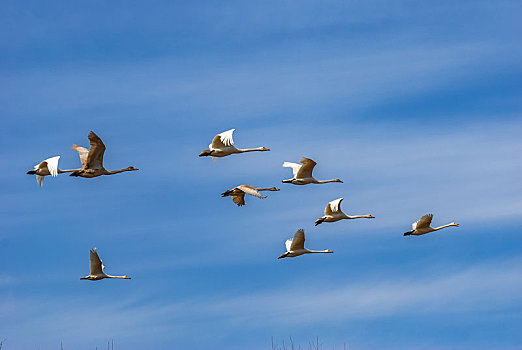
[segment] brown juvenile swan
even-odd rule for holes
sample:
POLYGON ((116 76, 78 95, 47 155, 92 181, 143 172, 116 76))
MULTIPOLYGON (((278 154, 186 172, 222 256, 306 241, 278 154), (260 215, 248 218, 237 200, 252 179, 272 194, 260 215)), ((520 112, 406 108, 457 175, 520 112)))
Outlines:
POLYGON ((70 176, 89 178, 97 177, 103 175, 111 175, 123 172, 140 170, 131 166, 127 168, 113 171, 106 170, 103 166, 103 157, 106 147, 102 141, 92 130, 88 136, 90 143, 90 149, 88 150, 83 147, 75 145, 71 148, 78 152, 82 164, 82 168, 72 172, 70 176))
POLYGON ((222 193, 222 197, 231 196, 234 203, 240 206, 245 206, 244 196, 245 198, 245 193, 262 199, 267 197, 261 195, 258 191, 281 191, 275 187, 267 188, 256 188, 252 186, 248 185, 240 185, 231 190, 228 190, 222 193))

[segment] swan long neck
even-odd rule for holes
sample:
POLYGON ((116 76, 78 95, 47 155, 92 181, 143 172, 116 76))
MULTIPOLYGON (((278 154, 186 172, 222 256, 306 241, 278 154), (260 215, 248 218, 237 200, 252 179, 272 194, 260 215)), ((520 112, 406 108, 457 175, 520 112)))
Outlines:
POLYGON ((342 183, 343 182, 339 179, 333 179, 329 180, 317 180, 317 182, 315 183, 321 184, 325 183, 340 182, 342 183))
POLYGON ((106 275, 106 278, 122 279, 131 279, 127 276, 120 276, 106 275))
POLYGON ((356 215, 350 216, 352 215, 346 215, 345 213, 345 217, 350 219, 365 218, 375 218, 371 215, 356 215))
POLYGON ((334 253, 330 250, 307 250, 308 253, 334 253))
POLYGON ((256 148, 250 148, 242 149, 238 149, 239 153, 251 152, 258 151, 268 151, 268 149, 264 147, 260 147, 256 148))
POLYGON ((126 169, 123 169, 112 171, 107 170, 105 174, 107 175, 111 175, 120 173, 128 171, 132 171, 136 169, 124 168, 126 169))
POLYGON ((435 231, 448 227, 454 226, 458 226, 459 225, 455 223, 451 223, 449 224, 433 228, 434 232, 435 231))
POLYGON ((64 170, 58 169, 58 173, 60 174, 63 173, 67 173, 77 171, 81 169, 66 169, 64 170))

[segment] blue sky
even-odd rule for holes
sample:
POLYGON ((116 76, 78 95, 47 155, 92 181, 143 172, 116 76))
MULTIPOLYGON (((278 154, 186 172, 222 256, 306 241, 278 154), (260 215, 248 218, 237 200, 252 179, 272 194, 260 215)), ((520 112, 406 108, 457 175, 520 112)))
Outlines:
POLYGON ((0 13, 0 112, 4 133, 0 140, 2 229, 0 233, 0 335, 6 349, 51 349, 63 342, 65 349, 102 349, 111 338, 118 349, 270 349, 271 339, 279 346, 292 340, 304 347, 317 336, 326 348, 377 349, 516 349, 522 342, 521 212, 522 90, 520 3, 514 1, 430 2, 392 1, 338 1, 182 2, 152 1, 26 2, 4 1, 0 13), (25 172, 44 158, 61 154, 60 168, 78 168, 79 160, 71 144, 88 145, 87 134, 93 129, 108 147, 103 161, 109 170, 135 165, 141 171, 91 179, 67 177, 46 178, 43 189, 25 172), (273 151, 233 156, 215 162, 197 157, 215 134, 236 127, 235 142, 240 147, 268 146, 273 151), (297 161, 304 155, 317 161, 317 179, 341 178, 345 183, 302 187, 281 184, 292 172, 281 167, 282 161, 297 161), (347 214, 374 214, 375 220, 356 220, 313 226, 327 202, 342 196, 347 214), (284 241, 303 227, 311 249, 331 249, 336 253, 277 260, 284 249, 284 241), (247 207, 239 208, 219 193, 243 183, 261 187, 279 186, 265 201, 247 197, 247 207), (132 280, 79 281, 88 271, 88 250, 97 247, 109 273, 132 275, 132 280), (435 226, 457 221, 461 226, 421 237, 402 237, 412 222, 433 211, 435 226))

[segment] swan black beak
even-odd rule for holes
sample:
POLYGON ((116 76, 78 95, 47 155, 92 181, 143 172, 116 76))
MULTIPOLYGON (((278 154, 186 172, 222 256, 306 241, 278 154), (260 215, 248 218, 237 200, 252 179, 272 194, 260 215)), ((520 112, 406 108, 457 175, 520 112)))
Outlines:
POLYGON ((214 151, 212 150, 213 151, 209 150, 203 150, 199 155, 199 157, 207 156, 211 156, 214 151))

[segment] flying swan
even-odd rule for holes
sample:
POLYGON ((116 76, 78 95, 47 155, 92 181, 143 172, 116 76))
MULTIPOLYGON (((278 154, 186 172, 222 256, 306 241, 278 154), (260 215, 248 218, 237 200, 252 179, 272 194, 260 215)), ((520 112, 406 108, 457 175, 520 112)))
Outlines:
POLYGON ((62 170, 58 168, 58 162, 61 156, 57 156, 46 159, 40 163, 34 166, 34 170, 27 171, 27 174, 36 175, 37 183, 41 186, 43 186, 44 177, 50 175, 54 177, 58 175, 58 174, 72 172, 76 171, 77 169, 62 170))
POLYGON ((247 194, 254 196, 261 199, 266 198, 266 196, 262 196, 259 191, 279 191, 281 190, 275 187, 267 188, 256 188, 252 186, 248 185, 241 185, 236 187, 231 190, 224 191, 221 195, 222 197, 231 196, 234 203, 238 206, 244 206, 245 204, 244 198, 246 193, 247 194))
POLYGON ((303 229, 299 229, 294 235, 293 239, 288 239, 285 244, 287 252, 283 253, 278 259, 290 257, 296 257, 304 254, 317 253, 334 253, 330 250, 324 250, 320 251, 310 250, 304 248, 305 237, 303 229))
POLYGON ((344 219, 370 218, 375 218, 371 215, 355 215, 351 216, 346 214, 342 212, 341 207, 341 203, 344 198, 340 198, 335 200, 328 203, 325 209, 325 214, 323 217, 319 218, 315 221, 315 226, 316 226, 324 222, 335 222, 344 219))
POLYGON ((123 172, 140 170, 131 166, 124 169, 109 171, 103 167, 103 158, 106 147, 100 138, 95 133, 91 131, 88 136, 90 143, 90 149, 88 150, 82 146, 73 145, 72 149, 77 151, 81 160, 82 168, 76 170, 71 173, 70 176, 89 178, 97 177, 103 175, 112 175, 123 172))
POLYGON ((270 151, 270 149, 263 147, 243 149, 239 149, 234 146, 233 135, 235 129, 231 129, 215 136, 212 142, 209 146, 209 150, 204 150, 198 155, 201 157, 205 156, 220 157, 224 157, 232 154, 249 152, 258 151, 270 151))
POLYGON ((303 157, 300 161, 302 165, 295 163, 288 162, 284 162, 282 166, 292 168, 294 177, 291 179, 281 181, 284 183, 291 183, 295 185, 304 185, 312 183, 316 184, 320 184, 334 182, 338 182, 342 183, 341 179, 325 180, 317 180, 312 176, 312 172, 314 168, 317 163, 311 159, 303 157))
POLYGON ((91 281, 99 280, 107 278, 126 279, 131 279, 127 276, 116 276, 108 275, 104 273, 104 266, 101 260, 98 255, 96 247, 90 250, 90 274, 84 277, 80 278, 80 280, 93 280, 91 281))
POLYGON ((403 236, 416 235, 422 235, 448 227, 453 226, 458 226, 460 225, 454 222, 449 224, 434 228, 430 227, 433 218, 433 214, 428 214, 421 217, 419 221, 412 223, 412 230, 407 232, 403 234, 403 236))

